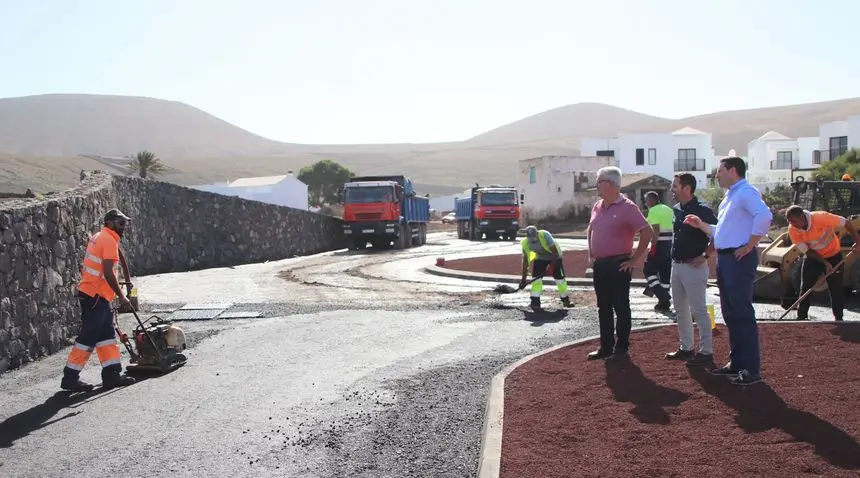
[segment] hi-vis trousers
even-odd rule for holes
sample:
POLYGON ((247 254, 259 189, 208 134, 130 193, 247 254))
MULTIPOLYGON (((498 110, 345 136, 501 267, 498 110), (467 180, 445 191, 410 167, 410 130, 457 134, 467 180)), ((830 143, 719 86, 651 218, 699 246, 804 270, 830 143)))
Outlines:
POLYGON ((91 297, 79 291, 78 296, 81 308, 81 316, 82 324, 74 345, 68 357, 63 376, 73 380, 78 379, 80 372, 86 365, 93 351, 96 352, 102 367, 102 376, 122 373, 120 348, 113 324, 113 314, 110 302, 99 296, 91 297))

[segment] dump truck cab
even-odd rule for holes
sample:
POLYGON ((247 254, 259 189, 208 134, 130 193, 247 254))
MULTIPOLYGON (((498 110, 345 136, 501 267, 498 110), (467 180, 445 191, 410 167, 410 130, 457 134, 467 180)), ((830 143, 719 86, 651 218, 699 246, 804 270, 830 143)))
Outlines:
MULTIPOLYGON (((765 247, 760 256, 755 287, 755 296, 765 298, 779 298, 790 294, 798 295, 800 290, 801 260, 803 255, 785 232, 781 234, 765 247)), ((844 217, 860 229, 860 182, 846 181, 815 181, 807 180, 802 176, 798 176, 792 184, 792 204, 800 206, 809 211, 827 211, 844 217)), ((852 293, 860 288, 860 262, 853 256, 846 259, 845 264, 844 285, 847 293, 852 293)), ((847 255, 855 243, 845 227, 837 228, 836 233, 840 239, 843 255, 847 255)), ((824 291, 828 288, 826 282, 814 290, 817 292, 824 291)))

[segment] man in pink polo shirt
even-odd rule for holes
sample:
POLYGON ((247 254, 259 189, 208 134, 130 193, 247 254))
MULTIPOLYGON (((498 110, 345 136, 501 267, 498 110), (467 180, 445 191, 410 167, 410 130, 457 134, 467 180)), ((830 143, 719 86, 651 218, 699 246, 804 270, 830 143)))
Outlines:
POLYGON ((593 272, 593 282, 598 305, 600 332, 600 347, 588 355, 589 360, 608 358, 624 358, 628 352, 632 318, 629 295, 633 269, 642 267, 653 233, 652 229, 638 206, 621 192, 621 170, 615 167, 604 167, 597 172, 597 191, 600 198, 593 207, 587 233, 590 259, 593 272), (638 232, 640 242, 633 253, 633 239, 638 232), (617 318, 616 328, 613 312, 617 318), (617 341, 614 337, 617 331, 617 341))

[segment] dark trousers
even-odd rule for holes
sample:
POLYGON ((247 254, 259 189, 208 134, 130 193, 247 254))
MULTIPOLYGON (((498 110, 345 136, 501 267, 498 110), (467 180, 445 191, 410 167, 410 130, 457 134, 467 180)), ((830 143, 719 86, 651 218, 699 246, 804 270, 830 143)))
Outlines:
POLYGON ((598 307, 600 330, 600 350, 608 352, 628 351, 629 345, 629 338, 632 325, 632 317, 630 305, 630 286, 632 278, 631 273, 619 270, 620 264, 631 257, 627 256, 616 256, 609 258, 595 260, 593 266, 593 281, 598 307), (615 322, 614 315, 617 316, 617 328, 615 322), (613 337, 617 332, 617 340, 613 337))
POLYGON ((94 351, 98 353, 103 366, 101 375, 118 374, 123 370, 119 360, 119 349, 113 324, 113 313, 110 302, 98 296, 92 297, 79 292, 78 297, 81 308, 81 326, 67 364, 64 370, 64 376, 73 380, 78 378, 81 369, 94 351))
POLYGON ((728 252, 718 252, 717 261, 717 279, 720 296, 720 303, 722 314, 729 332, 730 356, 731 369, 736 370, 744 369, 753 374, 760 374, 760 351, 759 334, 753 304, 753 288, 759 256, 758 249, 754 250, 739 260, 735 258, 733 250, 728 252))
MULTIPOLYGON (((833 315, 836 320, 842 320, 845 305, 844 288, 844 266, 840 266, 836 271, 827 278, 828 289, 833 315)), ((825 265, 816 259, 805 257, 801 266, 801 286, 800 295, 802 295, 811 288, 826 271, 825 265)), ((807 318, 810 305, 810 297, 806 297, 798 306, 798 318, 807 318)), ((835 268, 844 257, 841 252, 825 259, 828 262, 835 268)))
POLYGON ((557 280, 565 279, 565 274, 563 264, 561 257, 558 261, 554 262, 551 260, 535 259, 532 264, 532 277, 538 277, 542 278, 546 275, 547 269, 551 264, 553 266, 552 273, 552 277, 557 280))
POLYGON ((671 297, 670 295, 672 262, 671 257, 671 241, 658 241, 655 250, 655 254, 648 257, 644 265, 643 270, 647 283, 646 288, 652 292, 658 299, 662 303, 671 303, 671 297))

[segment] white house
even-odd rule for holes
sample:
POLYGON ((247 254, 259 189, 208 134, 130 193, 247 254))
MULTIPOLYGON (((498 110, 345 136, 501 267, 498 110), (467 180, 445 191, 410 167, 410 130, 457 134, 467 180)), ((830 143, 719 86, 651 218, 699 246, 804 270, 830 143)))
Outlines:
POLYGON ((794 170, 803 169, 807 170, 817 167, 813 160, 819 141, 818 137, 809 137, 791 138, 775 131, 769 131, 749 143, 747 159, 748 167, 747 178, 752 184, 769 186, 781 183, 791 182, 794 170))
POLYGON ((593 204, 594 196, 586 191, 594 186, 594 177, 597 170, 606 166, 618 166, 617 161, 611 157, 542 156, 519 161, 518 188, 523 196, 522 214, 524 218, 543 218, 549 216, 561 217, 582 212, 583 207, 590 209, 593 204))
POLYGON ((670 133, 624 134, 609 138, 582 138, 580 144, 580 153, 584 156, 614 156, 623 172, 656 174, 670 181, 678 172, 689 172, 695 176, 699 185, 706 184, 710 169, 716 167, 712 145, 712 134, 686 127, 670 133))
POLYGON ((195 189, 230 196, 236 196, 246 199, 282 206, 290 207, 295 209, 308 210, 308 186, 296 178, 290 172, 285 175, 241 178, 231 182, 224 182, 207 185, 190 186, 195 189))
POLYGON ((830 122, 819 125, 819 132, 817 149, 814 153, 813 162, 817 164, 833 159, 839 156, 849 149, 854 148, 860 148, 860 115, 848 116, 846 120, 830 122))

